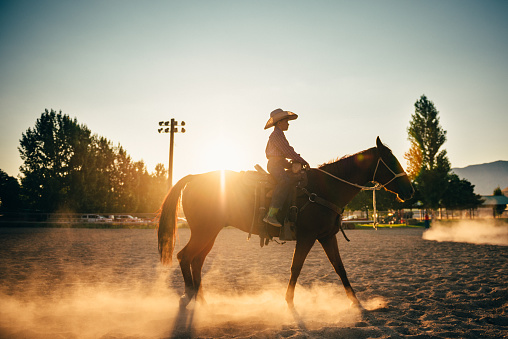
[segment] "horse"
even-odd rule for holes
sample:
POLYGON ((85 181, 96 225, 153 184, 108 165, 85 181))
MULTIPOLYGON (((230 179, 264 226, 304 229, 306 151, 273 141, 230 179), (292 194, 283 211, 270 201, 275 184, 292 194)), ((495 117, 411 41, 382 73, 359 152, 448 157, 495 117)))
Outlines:
MULTIPOLYGON (((414 190, 407 175, 390 149, 377 137, 375 147, 363 151, 320 166, 307 171, 308 184, 305 189, 307 193, 297 197, 297 205, 300 209, 296 223, 296 242, 285 299, 290 308, 294 308, 294 294, 296 283, 307 255, 317 240, 322 246, 334 269, 340 278, 352 305, 361 305, 349 281, 340 256, 336 234, 340 226, 341 217, 340 212, 368 182, 373 182, 396 195, 400 202, 412 197, 414 190), (312 202, 323 201, 328 203, 321 204, 312 202)), ((252 227, 255 202, 253 185, 246 185, 242 172, 224 171, 216 171, 201 174, 185 176, 171 188, 162 205, 158 225, 158 247, 162 265, 171 265, 175 242, 177 215, 180 199, 191 233, 189 241, 177 255, 185 285, 185 291, 180 300, 180 307, 185 308, 193 298, 205 302, 201 286, 201 271, 206 257, 212 248, 219 232, 226 226, 231 226, 256 235, 261 231, 259 226, 252 227)), ((279 228, 267 226, 270 234, 276 234, 279 228)))

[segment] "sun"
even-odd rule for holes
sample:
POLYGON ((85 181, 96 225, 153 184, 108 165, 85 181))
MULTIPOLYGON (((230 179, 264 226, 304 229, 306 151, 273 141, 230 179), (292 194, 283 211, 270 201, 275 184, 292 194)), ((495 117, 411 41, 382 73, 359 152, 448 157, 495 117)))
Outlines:
POLYGON ((237 171, 246 170, 246 165, 247 161, 246 151, 241 149, 238 144, 233 140, 227 140, 221 137, 217 137, 212 140, 209 140, 203 148, 202 162, 205 172, 219 170, 230 170, 237 171))

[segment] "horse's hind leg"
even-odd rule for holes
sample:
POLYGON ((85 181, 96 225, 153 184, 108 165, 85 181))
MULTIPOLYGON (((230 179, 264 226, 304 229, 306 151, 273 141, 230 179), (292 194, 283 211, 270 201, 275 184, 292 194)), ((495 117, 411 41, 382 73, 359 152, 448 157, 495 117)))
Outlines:
POLYGON ((194 289, 196 292, 196 299, 205 305, 206 302, 204 298, 203 293, 201 286, 201 271, 206 257, 212 248, 215 241, 215 236, 198 255, 193 259, 191 263, 191 267, 193 282, 194 289))
POLYGON ((294 292, 297 280, 299 276, 305 260, 309 252, 315 243, 315 239, 306 239, 302 240, 297 241, 293 257, 291 269, 291 275, 286 294, 286 302, 290 308, 294 308, 294 304, 293 302, 294 296, 294 292))
POLYGON ((333 235, 319 240, 326 254, 334 268, 336 272, 339 276, 345 288, 348 297, 354 305, 360 305, 360 304, 353 289, 352 288, 347 276, 345 269, 340 256, 337 240, 335 235, 333 235))
POLYGON ((191 252, 188 247, 189 247, 190 241, 177 255, 179 262, 184 281, 185 287, 185 291, 180 300, 180 307, 186 307, 191 300, 194 294, 193 287, 193 282, 191 270, 191 263, 192 257, 191 252))
POLYGON ((199 253, 206 244, 203 240, 199 239, 191 234, 191 238, 185 247, 177 254, 177 258, 179 262, 183 277, 185 286, 185 291, 181 298, 180 302, 180 306, 185 307, 191 300, 195 296, 196 292, 194 288, 194 284, 193 279, 191 268, 191 264, 194 259, 199 253))
POLYGON ((213 245, 217 233, 205 236, 203 235, 196 235, 191 233, 191 238, 185 247, 177 254, 185 284, 185 292, 180 301, 180 306, 185 308, 198 291, 201 279, 200 272, 204 259, 213 245), (194 280, 193 271, 199 277, 197 287, 194 280), (200 260, 200 256, 203 251, 206 252, 200 260), (191 266, 195 263, 195 269, 191 269, 191 266))

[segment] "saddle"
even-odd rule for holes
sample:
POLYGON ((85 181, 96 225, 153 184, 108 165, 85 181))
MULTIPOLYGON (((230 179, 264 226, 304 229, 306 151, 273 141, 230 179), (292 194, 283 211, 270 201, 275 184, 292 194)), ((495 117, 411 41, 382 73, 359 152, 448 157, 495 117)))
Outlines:
POLYGON ((291 241, 296 240, 296 223, 298 215, 298 208, 296 204, 296 198, 304 193, 299 189, 306 187, 307 183, 307 175, 306 171, 301 169, 301 165, 294 164, 293 169, 289 172, 294 184, 286 201, 284 208, 280 211, 278 216, 279 220, 283 226, 279 228, 265 223, 262 219, 266 215, 266 211, 276 183, 276 180, 259 165, 255 165, 256 171, 250 171, 244 172, 247 181, 254 186, 254 210, 252 223, 248 238, 249 240, 256 225, 259 232, 261 247, 268 244, 274 237, 278 237, 282 241, 291 241))
POLYGON ((278 242, 274 237, 278 237, 282 242, 296 240, 298 214, 311 204, 315 203, 324 207, 332 211, 337 214, 335 225, 331 230, 334 234, 340 230, 346 241, 350 241, 346 235, 342 226, 342 215, 344 209, 339 207, 314 193, 308 191, 306 187, 308 183, 307 172, 299 167, 294 167, 290 173, 293 179, 294 184, 284 206, 277 216, 282 225, 280 228, 267 224, 263 221, 274 188, 276 184, 276 180, 259 165, 255 165, 256 171, 250 171, 244 172, 244 183, 254 187, 254 210, 253 217, 248 239, 250 239, 254 229, 257 229, 260 237, 260 246, 268 245, 271 240, 278 242), (297 198, 301 206, 297 206, 297 198))

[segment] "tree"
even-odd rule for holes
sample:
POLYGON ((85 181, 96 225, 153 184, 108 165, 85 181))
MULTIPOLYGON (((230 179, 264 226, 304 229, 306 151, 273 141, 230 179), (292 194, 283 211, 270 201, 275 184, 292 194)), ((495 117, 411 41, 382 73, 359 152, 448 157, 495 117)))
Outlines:
POLYGON ((415 104, 415 112, 412 116, 412 120, 408 129, 409 138, 419 146, 422 157, 422 167, 428 170, 434 169, 439 150, 446 140, 446 133, 440 125, 439 122, 438 112, 433 102, 428 100, 426 96, 422 95, 420 99, 415 104))
POLYGON ((0 169, 0 213, 13 212, 18 212, 22 206, 20 196, 20 187, 19 183, 17 179, 8 175, 7 173, 0 169))
POLYGON ((415 179, 421 171, 423 158, 421 149, 419 145, 414 138, 413 139, 410 135, 409 139, 411 144, 409 151, 404 154, 404 158, 406 159, 407 163, 406 173, 407 173, 410 180, 415 180, 415 179))
MULTIPOLYGON (((506 208, 508 206, 505 204, 501 204, 499 205, 495 205, 494 208, 494 217, 497 216, 501 216, 506 208)), ((496 196, 503 196, 503 194, 501 189, 499 186, 493 191, 493 195, 496 196)))
POLYGON ((150 178, 149 193, 150 198, 147 202, 146 210, 152 210, 154 211, 159 209, 162 201, 168 192, 168 186, 167 171, 162 163, 160 163, 155 166, 155 172, 151 174, 150 178))
POLYGON ((428 169, 424 166, 415 180, 416 185, 420 193, 424 207, 432 209, 437 209, 440 207, 442 198, 447 189, 448 183, 448 174, 451 168, 451 166, 446 155, 446 151, 441 152, 437 158, 433 169, 428 169))
POLYGON ((407 157, 408 161, 412 161, 409 167, 414 169, 414 182, 416 186, 423 203, 424 207, 434 209, 438 208, 442 197, 446 189, 447 183, 447 176, 451 166, 447 157, 446 150, 439 151, 446 140, 446 133, 440 125, 439 122, 438 112, 433 102, 428 100, 426 96, 422 95, 420 99, 415 103, 415 112, 412 116, 408 130, 408 138, 412 144, 407 157))
POLYGON ((24 162, 21 168, 21 191, 31 209, 46 212, 93 212, 98 213, 121 212, 125 213, 136 212, 156 212, 166 193, 167 182, 164 182, 161 189, 161 177, 167 175, 163 165, 158 165, 156 174, 150 176, 143 161, 134 162, 121 145, 115 146, 108 139, 94 134, 84 125, 78 124, 77 120, 58 112, 45 110, 37 121, 34 128, 29 128, 21 137, 19 149, 21 157, 24 162))
POLYGON ((372 192, 370 191, 361 191, 346 205, 345 209, 352 211, 363 211, 367 212, 367 218, 369 209, 371 209, 373 205, 372 196, 372 192))
POLYGON ((442 198, 442 204, 447 210, 474 209, 478 208, 482 203, 482 199, 480 195, 474 193, 474 186, 468 181, 464 179, 460 179, 456 174, 449 174, 448 179, 447 188, 442 198))
POLYGON ((21 137, 19 150, 21 157, 24 162, 20 169, 22 175, 21 180, 23 192, 29 207, 42 211, 54 211, 59 208, 68 207, 68 196, 70 189, 69 173, 76 169, 82 169, 87 167, 87 148, 91 143, 91 132, 84 126, 80 126, 75 119, 61 113, 45 110, 37 120, 34 129, 29 128, 21 137), (85 157, 80 161, 75 160, 79 157, 85 157))

